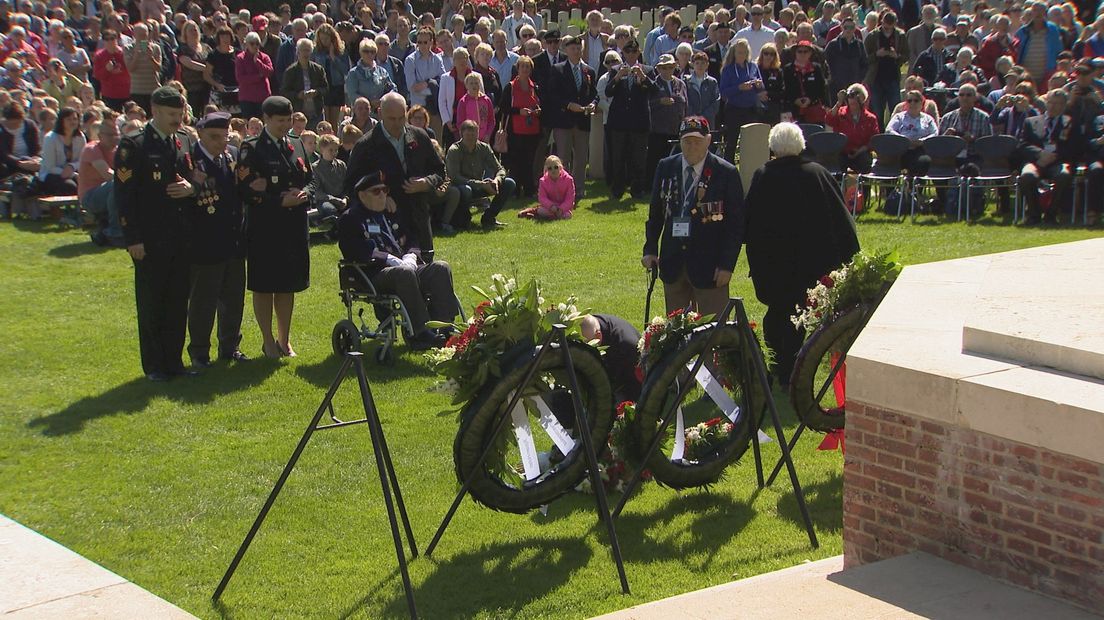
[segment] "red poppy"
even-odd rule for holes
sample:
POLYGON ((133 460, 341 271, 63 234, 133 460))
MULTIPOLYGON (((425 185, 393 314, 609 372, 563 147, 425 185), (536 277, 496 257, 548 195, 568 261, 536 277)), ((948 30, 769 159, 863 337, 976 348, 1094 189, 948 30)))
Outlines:
POLYGON ((714 426, 718 424, 722 421, 722 418, 716 417, 704 423, 704 426, 708 428, 714 426))
POLYGON ((828 288, 832 288, 834 285, 834 281, 829 275, 825 275, 819 279, 819 283, 823 285, 828 288))

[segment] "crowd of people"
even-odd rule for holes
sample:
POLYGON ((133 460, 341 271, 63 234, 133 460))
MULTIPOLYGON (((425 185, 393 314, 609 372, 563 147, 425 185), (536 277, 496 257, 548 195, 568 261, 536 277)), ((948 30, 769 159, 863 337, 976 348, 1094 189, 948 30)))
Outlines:
MULTIPOLYGON (((745 0, 703 11, 699 23, 684 23, 676 9, 660 8, 656 28, 646 33, 591 11, 574 37, 546 24, 533 0, 514 0, 505 5, 445 0, 438 13, 416 13, 405 0, 331 0, 262 12, 230 8, 221 0, 0 0, 0 178, 12 196, 73 195, 101 222, 93 241, 127 248, 135 261, 144 364, 154 378, 182 372, 177 345, 185 314, 196 331, 188 354, 200 366, 210 362, 209 332, 218 313, 221 358, 245 359, 239 348, 242 301, 231 301, 244 286, 252 290, 266 356, 294 355, 289 336, 295 293, 309 285, 308 227, 330 225, 344 249, 357 234, 371 243, 380 271, 406 268, 438 287, 448 265, 433 267, 433 237, 479 225, 488 232, 505 226, 498 218, 510 198, 524 199, 519 218, 567 219, 588 190, 655 201, 662 164, 684 137, 686 119, 700 119, 720 160, 732 162, 743 124, 816 123, 847 136, 843 162, 854 173, 871 169, 871 136, 885 132, 905 136, 914 144, 905 159, 911 175, 925 170, 924 139, 936 135, 960 135, 968 145, 959 158, 965 175, 977 160, 973 141, 993 133, 1013 136, 1021 143, 1014 158, 1030 224, 1053 218, 1069 200, 1076 166, 1088 166, 1089 223, 1096 223, 1104 198, 1104 18, 1098 8, 1053 0, 921 0, 788 2, 745 0), (404 234, 382 228, 365 200, 381 203, 404 234), (144 197, 167 195, 167 208, 151 213, 144 197), (274 238, 292 251, 272 251, 274 238)), ((434 346, 446 336, 416 323, 416 346, 434 346)))

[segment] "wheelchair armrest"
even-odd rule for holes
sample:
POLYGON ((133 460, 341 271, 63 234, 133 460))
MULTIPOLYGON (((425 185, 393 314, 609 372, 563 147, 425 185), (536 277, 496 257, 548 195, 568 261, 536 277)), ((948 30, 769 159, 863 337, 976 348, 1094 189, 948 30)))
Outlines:
POLYGON ((363 293, 371 295, 379 295, 368 274, 372 268, 371 264, 354 261, 344 260, 339 260, 339 279, 342 291, 351 289, 363 293))

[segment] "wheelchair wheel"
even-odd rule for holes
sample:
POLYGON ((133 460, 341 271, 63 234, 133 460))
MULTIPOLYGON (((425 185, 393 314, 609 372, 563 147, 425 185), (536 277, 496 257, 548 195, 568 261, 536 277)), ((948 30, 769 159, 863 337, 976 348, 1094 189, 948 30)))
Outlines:
POLYGON ((360 333, 356 325, 351 320, 345 319, 338 322, 334 327, 332 332, 331 341, 332 347, 335 355, 339 356, 343 356, 348 353, 359 349, 360 343, 360 333))

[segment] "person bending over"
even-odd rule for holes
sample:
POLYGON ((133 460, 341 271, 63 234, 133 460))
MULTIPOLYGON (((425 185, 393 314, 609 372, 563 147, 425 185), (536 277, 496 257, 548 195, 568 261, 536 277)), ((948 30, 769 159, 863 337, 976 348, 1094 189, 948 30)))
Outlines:
POLYGON ((358 200, 338 219, 338 243, 344 259, 368 264, 367 274, 379 293, 394 294, 400 298, 410 319, 413 336, 407 342, 413 350, 424 350, 444 345, 445 336, 426 327, 427 321, 433 320, 451 323, 459 312, 453 285, 451 269, 446 262, 438 260, 427 264, 421 260, 421 253, 413 237, 386 213, 388 189, 383 173, 376 171, 363 176, 354 186, 358 200))

